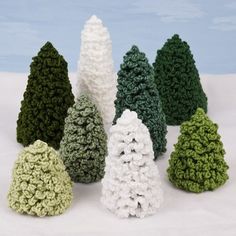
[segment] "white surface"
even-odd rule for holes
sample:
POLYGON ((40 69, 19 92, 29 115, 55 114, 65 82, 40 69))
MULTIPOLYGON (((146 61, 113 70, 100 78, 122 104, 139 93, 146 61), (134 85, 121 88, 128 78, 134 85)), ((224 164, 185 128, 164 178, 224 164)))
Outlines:
MULTIPOLYGON (((225 236, 236 236, 236 230, 236 138, 236 75, 208 76, 202 76, 202 83, 209 100, 209 110, 208 114, 213 120, 219 124, 219 129, 226 152, 226 160, 230 167, 229 172, 229 179, 226 184, 213 192, 205 192, 200 194, 188 193, 175 188, 171 184, 167 179, 166 170, 170 153, 173 149, 173 144, 176 143, 179 127, 168 127, 168 134, 167 138, 168 142, 167 151, 163 157, 157 161, 161 177, 165 200, 156 215, 140 219, 135 218, 123 219, 119 219, 100 204, 101 187, 100 183, 88 185, 76 184, 74 187, 74 200, 71 208, 67 210, 65 214, 55 217, 39 218, 23 215, 19 215, 7 207, 7 202, 6 197, 11 177, 11 170, 18 153, 22 146, 16 142, 16 121, 19 110, 20 104, 26 84, 27 76, 22 74, 14 74, 0 73, 0 182, 0 236, 55 236, 86 236, 90 235, 99 236, 110 236, 114 235, 121 236, 137 236, 141 235, 148 236, 172 235, 191 236, 199 235, 208 236, 214 235, 225 236)), ((73 88, 76 81, 74 73, 71 77, 73 88)))
POLYGON ((147 128, 138 117, 136 112, 126 109, 117 120, 115 125, 110 128, 108 146, 108 155, 106 159, 105 175, 102 181, 102 195, 101 202, 112 212, 122 218, 126 218, 130 216, 134 216, 142 218, 146 216, 155 214, 162 203, 163 197, 163 192, 161 188, 161 183, 158 168, 154 160, 154 153, 152 143, 149 132, 147 128))

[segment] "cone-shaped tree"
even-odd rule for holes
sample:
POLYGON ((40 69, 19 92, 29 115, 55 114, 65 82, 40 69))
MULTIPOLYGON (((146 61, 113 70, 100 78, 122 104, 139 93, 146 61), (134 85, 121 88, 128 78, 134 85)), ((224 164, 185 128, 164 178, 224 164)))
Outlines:
POLYGON ((149 130, 153 144, 155 159, 162 153, 166 151, 166 136, 167 130, 164 113, 163 113, 159 96, 157 89, 154 82, 153 70, 148 61, 144 53, 140 52, 137 46, 133 46, 130 51, 128 51, 124 57, 123 62, 120 67, 120 71, 118 73, 118 89, 115 102, 116 111, 116 115, 114 119, 114 125, 116 122, 117 118, 119 118, 125 109, 129 109, 136 112, 138 114, 138 118, 146 125, 149 130))
POLYGON ((75 103, 72 107, 68 109, 68 115, 65 121, 64 135, 61 142, 60 147, 60 153, 61 157, 72 180, 75 182, 89 183, 99 181, 103 177, 104 173, 105 161, 105 157, 107 153, 107 137, 104 128, 102 118, 99 112, 94 104, 90 101, 88 97, 82 95, 75 103))
POLYGON ((153 63, 154 69, 155 83, 156 83, 162 103, 163 110, 165 114, 166 118, 166 123, 170 125, 180 125, 184 121, 189 120, 190 118, 195 112, 198 107, 203 108, 207 113, 207 98, 203 90, 200 82, 200 78, 192 55, 189 47, 186 42, 181 40, 178 35, 174 35, 172 38, 167 40, 162 49, 157 51, 156 59, 154 65, 153 63))
POLYGON ((180 135, 177 144, 175 144, 175 149, 172 153, 169 162, 168 175, 171 182, 179 188, 189 191, 198 193, 209 190, 213 190, 218 187, 224 184, 228 178, 227 172, 228 166, 224 159, 225 152, 219 134, 217 133, 218 125, 212 122, 206 115, 203 109, 198 108, 195 114, 191 118, 190 120, 183 123, 180 128, 180 135))
POLYGON ((85 94, 94 102, 98 109, 101 113, 106 128, 110 127, 115 114, 114 102, 116 94, 116 84, 117 76, 114 70, 112 55, 112 45, 109 33, 107 29, 103 26, 102 21, 93 15, 86 23, 83 30, 81 34, 81 41, 80 56, 78 64, 78 70, 77 97, 83 94, 85 94))
POLYGON ((13 174, 13 178, 8 195, 9 206, 18 213, 40 216, 51 216, 61 214, 71 205, 72 199, 72 182, 68 174, 65 169, 65 167, 57 152, 51 147, 50 147, 45 143, 39 140, 38 139, 35 143, 23 149, 14 165, 13 174))
POLYGON ((28 82, 23 101, 21 103, 21 109, 18 117, 17 126, 17 141, 25 146, 29 145, 38 139, 46 142, 51 146, 58 149, 63 134, 64 122, 67 113, 67 109, 74 103, 74 97, 71 90, 70 82, 68 76, 67 63, 61 55, 59 55, 57 51, 50 42, 47 42, 41 49, 36 57, 33 57, 33 61, 30 66, 30 74, 28 78, 28 82))
POLYGON ((132 112, 127 109, 117 121, 116 125, 112 126, 110 130, 110 136, 108 144, 108 154, 106 161, 105 175, 102 181, 103 186, 102 191, 102 203, 110 210, 120 217, 127 217, 131 216, 142 217, 149 215, 154 214, 160 206, 163 197, 158 169, 153 160, 154 158, 154 154, 149 132, 147 128, 137 116, 137 112, 132 112))

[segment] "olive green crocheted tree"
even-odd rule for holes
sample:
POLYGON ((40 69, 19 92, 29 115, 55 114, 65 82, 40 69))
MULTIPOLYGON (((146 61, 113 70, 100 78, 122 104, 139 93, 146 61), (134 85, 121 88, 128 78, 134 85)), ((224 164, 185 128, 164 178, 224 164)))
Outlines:
POLYGON ((207 111, 207 98, 202 88, 198 71, 195 65, 195 62, 191 53, 189 45, 184 41, 181 40, 178 35, 174 35, 172 38, 167 40, 162 49, 157 51, 156 59, 154 65, 153 63, 154 68, 155 82, 157 86, 160 96, 162 103, 163 110, 166 116, 166 123, 169 125, 180 125, 184 121, 189 120, 191 116, 195 113, 196 109, 199 107, 203 108, 206 113, 207 111))
POLYGON ((224 159, 225 152, 219 134, 217 133, 218 125, 213 123, 206 115, 203 109, 198 108, 195 114, 191 117, 190 121, 186 121, 181 125, 180 130, 181 135, 179 136, 177 145, 175 143, 175 149, 172 153, 169 162, 168 175, 170 180, 175 186, 185 190, 198 193, 209 190, 213 190, 226 182, 228 178, 227 172, 228 166, 224 159))
POLYGON ((40 217, 57 215, 62 213, 71 205, 72 199, 72 182, 68 174, 65 169, 65 167, 57 152, 51 147, 50 147, 45 143, 39 140, 38 140, 28 147, 24 148, 19 157, 15 163, 13 171, 13 179, 9 190, 8 197, 9 207, 19 213, 40 216, 40 217))
POLYGON ((153 70, 148 61, 144 53, 140 52, 137 46, 132 46, 131 50, 127 52, 120 67, 120 71, 118 73, 118 84, 117 89, 118 89, 115 102, 116 114, 113 123, 115 124, 117 119, 119 118, 125 109, 130 109, 128 110, 134 111, 138 114, 138 118, 146 125, 149 130, 150 134, 153 144, 155 159, 162 153, 166 151, 166 137, 167 129, 165 120, 165 116, 162 110, 161 104, 158 92, 154 82, 153 70))
POLYGON ((105 157, 107 153, 107 137, 103 126, 103 122, 102 118, 95 105, 90 101, 88 97, 82 95, 75 103, 72 107, 68 109, 68 115, 65 120, 65 124, 64 135, 61 142, 60 147, 60 153, 61 157, 72 180, 75 182, 89 183, 99 181, 103 177, 104 173, 105 161, 105 157))
POLYGON ((36 57, 33 57, 33 61, 30 66, 30 74, 28 78, 28 82, 23 101, 21 103, 21 109, 18 117, 17 126, 17 141, 25 146, 29 145, 38 139, 46 142, 51 146, 58 149, 63 134, 64 122, 67 113, 67 109, 74 103, 74 97, 71 90, 71 85, 68 76, 67 63, 61 55, 59 55, 57 51, 50 42, 47 42, 41 49, 36 57))

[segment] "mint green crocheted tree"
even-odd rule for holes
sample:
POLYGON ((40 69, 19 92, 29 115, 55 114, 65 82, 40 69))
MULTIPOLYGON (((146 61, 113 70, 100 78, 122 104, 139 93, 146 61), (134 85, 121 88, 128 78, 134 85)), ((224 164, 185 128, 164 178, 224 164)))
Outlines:
POLYGON ((75 182, 89 183, 99 181, 103 177, 104 173, 105 161, 105 157, 107 154, 107 137, 104 129, 103 122, 102 118, 95 105, 90 101, 88 97, 82 95, 75 103, 72 107, 68 109, 68 115, 65 121, 64 135, 61 142, 60 147, 60 153, 61 157, 72 180, 75 182))
POLYGON ((220 135, 217 133, 218 125, 214 123, 208 118, 203 109, 199 108, 189 121, 183 123, 180 128, 181 135, 179 136, 177 144, 175 144, 175 149, 172 153, 169 162, 169 167, 167 171, 168 172, 169 180, 177 187, 189 191, 197 193, 209 190, 213 190, 225 183, 228 178, 227 172, 228 166, 225 161, 224 158, 225 151, 223 147, 223 144, 220 139, 220 135))
POLYGON ((13 171, 13 179, 9 190, 8 197, 9 207, 19 213, 40 216, 40 217, 57 215, 62 213, 71 205, 72 199, 72 183, 63 163, 56 151, 45 143, 39 140, 38 140, 28 147, 24 148, 19 157, 15 163, 13 171))

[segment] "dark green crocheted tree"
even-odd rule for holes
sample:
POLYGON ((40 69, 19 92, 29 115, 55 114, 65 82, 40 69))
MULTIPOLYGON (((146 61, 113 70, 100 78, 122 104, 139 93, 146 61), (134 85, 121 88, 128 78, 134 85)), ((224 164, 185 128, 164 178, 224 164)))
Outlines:
POLYGON ((166 151, 166 137, 167 129, 165 120, 165 116, 162 110, 161 104, 156 86, 154 82, 153 70, 148 61, 144 53, 140 52, 137 46, 133 46, 130 51, 127 52, 123 59, 123 64, 121 64, 120 69, 118 73, 118 84, 117 89, 118 89, 115 102, 116 114, 113 123, 115 124, 117 119, 119 118, 125 109, 130 109, 128 110, 134 111, 138 114, 138 118, 146 125, 149 130, 150 134, 153 144, 155 159, 162 153, 166 151))
POLYGON ((168 172, 169 180, 177 187, 189 191, 197 193, 209 190, 213 190, 218 187, 224 184, 228 178, 227 172, 228 166, 224 159, 225 152, 219 134, 217 133, 218 125, 213 123, 206 115, 203 109, 198 108, 195 114, 191 117, 190 121, 186 121, 181 125, 180 130, 181 135, 179 136, 177 144, 175 144, 175 149, 172 153, 169 162, 169 167, 167 171, 168 172))
POLYGON ((206 113, 207 111, 207 98, 203 90, 200 82, 200 78, 192 55, 189 47, 186 42, 181 40, 178 35, 174 35, 172 38, 167 40, 162 49, 157 51, 157 55, 154 65, 153 63, 154 69, 155 83, 156 83, 160 96, 162 103, 163 110, 166 116, 166 123, 170 125, 180 125, 184 121, 189 120, 191 116, 195 113, 196 109, 199 107, 203 108, 206 113))
POLYGON ((64 120, 66 116, 68 108, 74 104, 74 97, 71 90, 71 85, 68 76, 67 62, 64 59, 53 46, 50 42, 47 42, 41 49, 36 57, 33 57, 33 61, 30 66, 30 74, 28 78, 28 82, 23 101, 21 103, 21 108, 17 122, 17 141, 25 146, 29 145, 38 139, 44 141, 56 149, 58 149, 63 134, 64 124, 64 120))
POLYGON ((105 161, 105 157, 107 154, 107 137, 104 129, 103 122, 101 116, 96 107, 86 96, 82 95, 75 103, 72 107, 68 109, 68 115, 65 120, 65 124, 64 135, 61 142, 60 147, 60 153, 61 157, 72 180, 75 182, 89 183, 99 181, 103 177, 104 173, 105 161))

